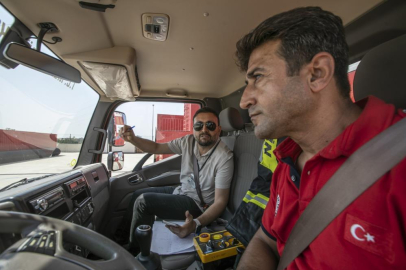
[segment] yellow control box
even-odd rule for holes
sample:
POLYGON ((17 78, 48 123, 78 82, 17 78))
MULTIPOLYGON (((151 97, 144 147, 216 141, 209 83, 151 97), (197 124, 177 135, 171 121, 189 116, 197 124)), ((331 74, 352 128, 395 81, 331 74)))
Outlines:
POLYGON ((199 256, 203 263, 206 263, 233 256, 237 255, 237 247, 244 247, 241 242, 240 242, 226 230, 213 233, 203 233, 193 239, 194 244, 195 248, 199 255, 199 256))

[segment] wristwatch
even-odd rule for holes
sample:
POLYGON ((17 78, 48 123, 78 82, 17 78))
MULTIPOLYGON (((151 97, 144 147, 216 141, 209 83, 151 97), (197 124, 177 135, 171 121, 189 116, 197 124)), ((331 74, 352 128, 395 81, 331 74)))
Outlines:
POLYGON ((195 234, 198 235, 199 235, 202 227, 200 222, 197 218, 193 220, 196 224, 195 234))

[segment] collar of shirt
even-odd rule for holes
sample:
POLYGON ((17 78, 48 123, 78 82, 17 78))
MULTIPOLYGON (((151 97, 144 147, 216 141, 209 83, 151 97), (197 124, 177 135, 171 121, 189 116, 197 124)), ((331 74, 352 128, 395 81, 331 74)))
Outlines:
MULTIPOLYGON (((338 136, 328 145, 317 154, 327 159, 334 159, 340 156, 349 156, 368 141, 391 125, 393 117, 396 112, 394 105, 388 104, 373 96, 370 96, 355 103, 364 110, 363 111, 356 121, 351 124, 338 136)), ((291 157, 295 161, 302 151, 299 145, 294 142, 291 138, 288 138, 276 148, 275 153, 276 157, 280 160, 287 157, 291 157)))

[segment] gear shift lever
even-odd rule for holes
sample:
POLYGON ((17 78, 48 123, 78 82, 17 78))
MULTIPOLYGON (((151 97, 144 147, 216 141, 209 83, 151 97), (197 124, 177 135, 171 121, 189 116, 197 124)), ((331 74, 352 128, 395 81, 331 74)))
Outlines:
POLYGON ((139 259, 144 261, 148 259, 150 255, 150 251, 152 236, 152 231, 151 226, 147 225, 142 225, 138 226, 135 233, 135 237, 140 247, 141 253, 139 257, 139 259))
POLYGON ((135 232, 135 237, 140 247, 141 253, 136 257, 143 265, 146 269, 151 270, 161 269, 161 267, 160 260, 158 255, 150 251, 152 236, 152 231, 151 226, 147 225, 141 225, 139 226, 138 226, 135 232))

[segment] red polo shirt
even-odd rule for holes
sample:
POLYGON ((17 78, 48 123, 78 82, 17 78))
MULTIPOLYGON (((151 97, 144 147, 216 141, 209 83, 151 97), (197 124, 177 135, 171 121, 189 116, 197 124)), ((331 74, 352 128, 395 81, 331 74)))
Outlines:
MULTIPOLYGON (((399 163, 345 209, 290 265, 288 269, 395 269, 406 268, 406 158, 399 163)), ((396 111, 393 105, 387 104, 375 97, 370 97, 357 103, 363 110, 358 119, 344 130, 338 137, 306 163, 301 174, 296 171, 294 163, 302 150, 290 137, 276 148, 275 153, 279 163, 274 173, 271 188, 271 198, 265 210, 262 221, 262 229, 271 238, 277 241, 278 251, 281 255, 292 228, 301 214, 316 194, 351 154, 379 133, 406 116, 405 112, 401 110, 396 111)), ((378 154, 375 158, 380 159, 378 154)))

